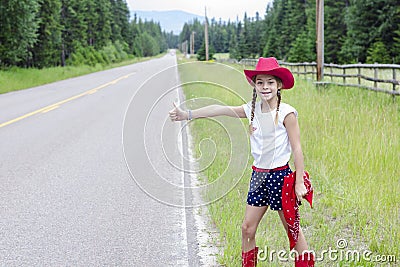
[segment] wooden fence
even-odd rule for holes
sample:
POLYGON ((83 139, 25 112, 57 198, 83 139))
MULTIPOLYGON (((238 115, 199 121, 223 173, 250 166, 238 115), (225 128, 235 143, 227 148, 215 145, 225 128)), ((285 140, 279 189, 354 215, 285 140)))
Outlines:
MULTIPOLYGON (((349 87, 357 87, 375 91, 382 92, 395 96, 400 95, 400 65, 390 64, 350 64, 346 65, 328 64, 324 64, 324 81, 316 82, 317 78, 316 63, 289 63, 280 61, 279 64, 288 68, 292 71, 293 74, 313 80, 316 85, 324 85, 331 84, 349 87)), ((257 63, 257 59, 243 59, 238 63, 246 66, 250 66, 254 67, 257 63)))

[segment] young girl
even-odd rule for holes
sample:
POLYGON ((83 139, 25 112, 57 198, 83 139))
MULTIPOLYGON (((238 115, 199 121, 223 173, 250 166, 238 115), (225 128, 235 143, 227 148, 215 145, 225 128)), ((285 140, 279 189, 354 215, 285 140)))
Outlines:
MULTIPOLYGON (((292 152, 294 157, 295 173, 294 191, 299 202, 308 192, 303 180, 304 162, 300 141, 300 133, 296 110, 289 105, 281 102, 281 90, 293 88, 294 78, 290 70, 279 66, 277 59, 272 58, 260 58, 254 70, 244 70, 245 77, 253 87, 253 96, 252 101, 241 106, 230 106, 212 105, 193 110, 185 111, 176 106, 169 113, 171 121, 177 121, 218 116, 222 115, 240 118, 248 118, 250 122, 250 133, 251 153, 254 158, 253 169, 242 228, 242 266, 256 266, 257 262, 258 249, 256 245, 255 236, 258 225, 268 208, 277 211, 285 229, 289 233, 288 225, 282 210, 282 188, 285 178, 292 172, 288 164, 292 152)), ((297 242, 293 246, 299 255, 308 249, 307 243, 301 230, 299 228, 297 242)), ((312 255, 302 256, 295 259, 295 266, 314 266, 314 261, 312 255)))

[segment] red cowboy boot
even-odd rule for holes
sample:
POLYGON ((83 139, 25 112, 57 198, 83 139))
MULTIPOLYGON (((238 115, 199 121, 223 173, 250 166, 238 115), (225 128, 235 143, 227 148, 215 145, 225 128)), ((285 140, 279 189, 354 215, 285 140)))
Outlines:
POLYGON ((303 254, 298 256, 295 260, 295 267, 314 267, 314 255, 311 253, 305 253, 303 254))
POLYGON ((255 247, 255 248, 251 250, 246 252, 242 252, 242 267, 256 267, 257 265, 258 251, 258 247, 255 247))

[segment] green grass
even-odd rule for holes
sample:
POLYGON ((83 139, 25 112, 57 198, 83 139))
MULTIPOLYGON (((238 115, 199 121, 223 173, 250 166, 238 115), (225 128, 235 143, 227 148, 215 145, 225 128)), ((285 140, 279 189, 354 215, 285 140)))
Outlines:
POLYGON ((215 55, 214 53, 214 58, 218 60, 223 59, 229 59, 229 53, 216 53, 215 55))
MULTIPOLYGON (((399 97, 394 99, 388 95, 354 88, 332 87, 317 89, 308 81, 297 78, 295 88, 283 92, 283 101, 292 105, 298 110, 302 144, 306 168, 310 173, 315 190, 314 210, 305 205, 301 207, 301 223, 310 247, 320 256, 323 250, 337 249, 336 242, 343 237, 348 243, 347 250, 339 250, 342 254, 349 250, 362 252, 369 249, 373 255, 395 255, 400 261, 400 190, 399 159, 400 143, 399 139, 400 127, 400 118, 399 97)), ((200 165, 206 169, 198 175, 209 182, 222 179, 221 185, 228 183, 233 186, 225 186, 224 190, 229 191, 223 198, 211 203, 208 208, 213 221, 220 233, 220 242, 223 247, 223 253, 218 259, 221 265, 230 266, 240 266, 241 242, 241 225, 243 218, 252 158, 249 158, 243 176, 241 171, 237 172, 243 165, 232 167, 230 161, 236 158, 245 159, 249 156, 248 143, 242 139, 247 126, 247 120, 227 119, 215 124, 214 120, 203 119, 192 121, 191 128, 196 155, 201 155, 200 165), (199 141, 212 139, 215 145, 205 145, 199 141), (241 148, 234 149, 238 140, 242 142, 241 148), (227 128, 226 124, 235 124, 227 128)), ((204 97, 215 99, 227 105, 239 105, 251 99, 251 88, 247 85, 242 73, 236 73, 221 65, 209 63, 190 68, 187 64, 180 65, 181 82, 200 81, 210 81, 223 84, 230 88, 233 92, 224 87, 199 82, 182 86, 188 100, 187 105, 192 108, 216 102, 210 100, 204 101, 204 97)), ((269 211, 262 221, 257 233, 257 243, 259 247, 277 251, 288 249, 288 240, 276 213, 269 211)), ((359 262, 333 261, 326 257, 316 266, 378 266, 365 260, 359 262)), ((222 189, 214 188, 205 191, 204 199, 212 200, 219 196, 222 189)), ((275 254, 274 263, 260 262, 259 266, 294 266, 291 261, 284 263, 278 261, 275 254)), ((389 266, 398 266, 398 262, 393 264, 389 266)), ((240 72, 243 67, 237 66, 240 72)))
POLYGON ((142 61, 148 60, 150 58, 135 58, 120 63, 116 63, 106 66, 98 65, 94 66, 64 67, 57 67, 40 69, 28 68, 30 69, 14 67, 6 70, 0 70, 0 94, 18 90, 20 90, 50 83, 91 73, 104 70, 122 66, 136 63, 142 61))

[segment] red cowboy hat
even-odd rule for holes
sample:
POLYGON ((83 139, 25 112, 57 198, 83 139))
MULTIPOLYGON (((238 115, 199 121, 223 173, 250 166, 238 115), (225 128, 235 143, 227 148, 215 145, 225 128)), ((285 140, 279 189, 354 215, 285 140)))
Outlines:
POLYGON ((293 75, 289 69, 282 67, 280 67, 278 61, 273 57, 266 58, 260 57, 256 66, 255 70, 244 70, 245 75, 249 83, 254 87, 253 77, 260 74, 266 74, 278 77, 282 80, 282 89, 291 89, 294 85, 294 79, 293 75))

